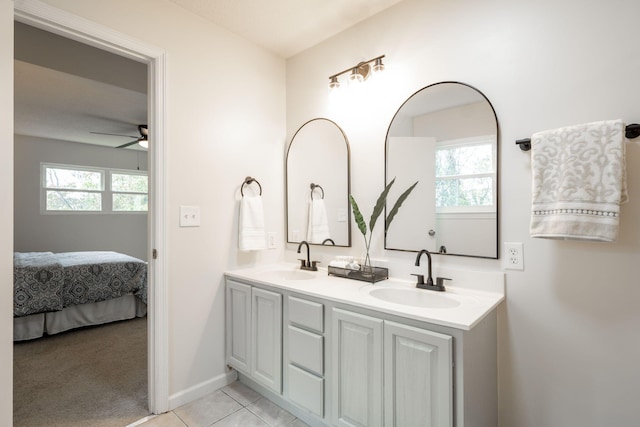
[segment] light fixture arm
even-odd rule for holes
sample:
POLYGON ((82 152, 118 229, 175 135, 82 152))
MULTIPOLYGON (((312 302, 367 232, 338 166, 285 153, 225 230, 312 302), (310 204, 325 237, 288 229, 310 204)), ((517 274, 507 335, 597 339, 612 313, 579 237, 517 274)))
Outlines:
POLYGON ((363 75, 363 78, 369 77, 368 76, 371 68, 369 64, 376 61, 376 60, 380 60, 385 57, 385 55, 381 55, 367 61, 363 61, 359 63, 355 66, 351 67, 333 75, 329 76, 329 80, 335 79, 339 76, 349 72, 351 72, 355 69, 358 69, 358 72, 363 75), (366 69, 366 72, 363 70, 366 69))

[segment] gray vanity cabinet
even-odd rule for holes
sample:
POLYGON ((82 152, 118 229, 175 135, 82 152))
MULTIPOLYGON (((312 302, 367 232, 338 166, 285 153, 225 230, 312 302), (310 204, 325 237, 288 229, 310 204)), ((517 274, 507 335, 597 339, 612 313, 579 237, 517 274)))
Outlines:
POLYGON ((475 323, 472 329, 466 330, 439 325, 327 299, 226 276, 226 362, 240 373, 243 382, 314 427, 496 427, 497 419, 497 313, 493 311, 475 323))
POLYGON ((279 394, 282 390, 282 295, 278 293, 240 283, 227 278, 226 296, 227 318, 226 356, 228 365, 249 376, 259 384, 279 394))
POLYGON ((324 355, 325 350, 324 341, 324 304, 292 296, 285 296, 285 330, 284 360, 285 396, 295 404, 307 411, 319 419, 323 419, 325 412, 324 406, 325 384, 324 374, 325 370, 324 355))
POLYGON ((332 393, 333 425, 338 426, 377 427, 382 426, 382 379, 383 321, 373 317, 340 309, 335 307, 332 312, 332 381, 333 385, 332 393))
POLYGON ((439 427, 452 426, 452 337, 447 335, 370 316, 335 308, 332 313, 333 365, 333 424, 337 426, 373 427, 377 426, 428 427, 439 427))
POLYGON ((390 321, 384 321, 384 378, 385 426, 422 427, 431 427, 452 426, 452 398, 452 337, 447 335, 390 321))

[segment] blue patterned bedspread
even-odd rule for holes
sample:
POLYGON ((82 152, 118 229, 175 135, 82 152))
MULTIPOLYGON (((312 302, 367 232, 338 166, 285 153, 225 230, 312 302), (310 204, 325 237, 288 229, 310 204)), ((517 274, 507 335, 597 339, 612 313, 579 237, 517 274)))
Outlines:
POLYGON ((21 316, 43 312, 60 310, 63 308, 62 291, 64 280, 64 271, 54 254, 50 252, 14 253, 14 316, 21 316))
POLYGON ((65 307, 108 300, 132 293, 145 303, 147 302, 147 263, 136 258, 115 252, 103 251, 90 251, 86 252, 49 253, 14 253, 14 316, 20 316, 42 312, 59 310, 65 307))

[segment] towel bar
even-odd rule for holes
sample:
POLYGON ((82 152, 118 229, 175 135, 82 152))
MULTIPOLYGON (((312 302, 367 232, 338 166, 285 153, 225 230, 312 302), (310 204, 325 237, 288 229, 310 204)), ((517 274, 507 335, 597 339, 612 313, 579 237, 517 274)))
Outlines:
POLYGON ((312 183, 310 184, 311 192, 311 199, 313 199, 313 193, 316 188, 318 188, 320 189, 322 193, 322 197, 320 198, 324 199, 324 192, 323 188, 320 185, 312 183))
MULTIPOLYGON (((640 136, 640 124, 630 124, 625 127, 625 134, 626 138, 631 139, 636 138, 640 136)), ((524 139, 520 139, 515 142, 520 148, 523 151, 529 151, 531 148, 531 138, 526 138, 524 139)))
POLYGON ((244 196, 243 189, 244 185, 248 185, 254 182, 258 185, 260 191, 259 194, 262 195, 262 188, 259 182, 255 178, 248 176, 247 176, 241 186, 241 194, 243 198, 244 196))

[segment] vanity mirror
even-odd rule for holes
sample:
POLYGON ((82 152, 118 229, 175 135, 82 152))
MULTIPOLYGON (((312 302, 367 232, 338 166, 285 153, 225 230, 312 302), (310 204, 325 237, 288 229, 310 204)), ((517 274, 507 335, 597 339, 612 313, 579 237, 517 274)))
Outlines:
MULTIPOLYGON (((418 180, 418 185, 397 216, 385 237, 385 249, 415 251, 423 249, 442 254, 489 258, 498 258, 498 123, 494 109, 484 94, 469 85, 457 82, 441 82, 426 87, 415 93, 404 102, 393 118, 387 132, 385 158, 385 178, 387 183, 396 177, 395 193, 418 180)), ((389 199, 394 201, 398 194, 390 194, 389 199)))
POLYGON ((350 152, 347 138, 341 128, 333 121, 323 118, 316 118, 305 123, 296 131, 288 148, 286 159, 286 189, 287 243, 298 243, 304 240, 311 244, 322 244, 340 246, 351 246, 350 227, 350 213, 348 196, 350 191, 350 152))

